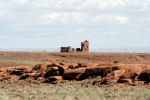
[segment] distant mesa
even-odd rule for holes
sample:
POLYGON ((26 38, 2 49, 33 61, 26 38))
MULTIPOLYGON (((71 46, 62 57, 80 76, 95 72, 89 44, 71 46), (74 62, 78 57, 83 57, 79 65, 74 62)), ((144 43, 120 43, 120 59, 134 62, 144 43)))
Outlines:
POLYGON ((84 42, 81 42, 81 48, 71 48, 71 46, 63 47, 60 48, 60 52, 69 52, 67 53, 76 52, 88 53, 89 51, 89 41, 85 40, 84 42))

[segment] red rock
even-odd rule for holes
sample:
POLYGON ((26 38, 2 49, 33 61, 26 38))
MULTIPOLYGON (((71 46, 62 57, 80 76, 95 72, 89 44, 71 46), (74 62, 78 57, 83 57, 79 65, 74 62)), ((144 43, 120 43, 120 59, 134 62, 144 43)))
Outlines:
POLYGON ((148 85, 150 81, 150 70, 145 70, 139 74, 138 78, 140 81, 144 81, 144 83, 148 85))
POLYGON ((57 66, 59 67, 50 67, 44 75, 45 78, 47 78, 51 76, 62 76, 63 75, 65 70, 64 71, 63 67, 57 66))
POLYGON ((88 78, 90 76, 101 76, 102 78, 107 76, 108 74, 112 72, 112 68, 110 67, 104 67, 98 66, 100 67, 95 67, 87 68, 85 71, 80 77, 81 80, 88 78))
POLYGON ((82 76, 83 72, 84 74, 86 69, 84 68, 76 68, 78 69, 74 69, 66 70, 63 75, 63 79, 68 80, 78 80, 80 77, 81 74, 82 76))
POLYGON ((113 79, 117 79, 124 74, 125 74, 125 70, 123 69, 119 70, 117 70, 112 72, 111 75, 115 78, 113 79))

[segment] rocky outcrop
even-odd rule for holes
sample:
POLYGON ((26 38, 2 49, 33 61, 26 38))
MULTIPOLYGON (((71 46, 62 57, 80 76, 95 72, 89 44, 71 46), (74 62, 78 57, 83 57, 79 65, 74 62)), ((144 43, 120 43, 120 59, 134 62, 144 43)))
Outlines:
POLYGON ((50 83, 55 84, 61 81, 62 80, 78 80, 78 81, 86 79, 92 79, 100 76, 101 78, 93 82, 93 85, 97 84, 98 85, 108 85, 120 83, 137 83, 138 85, 137 81, 144 81, 146 85, 147 84, 150 82, 150 70, 146 70, 140 73, 138 72, 137 74, 136 72, 132 70, 132 71, 125 68, 122 68, 118 66, 93 66, 91 63, 90 66, 86 63, 80 63, 71 66, 73 66, 72 68, 67 67, 72 65, 66 64, 55 63, 51 63, 49 64, 37 64, 32 67, 24 67, 22 66, 5 68, 0 69, 0 81, 12 79, 23 80, 32 80, 42 82, 50 83))

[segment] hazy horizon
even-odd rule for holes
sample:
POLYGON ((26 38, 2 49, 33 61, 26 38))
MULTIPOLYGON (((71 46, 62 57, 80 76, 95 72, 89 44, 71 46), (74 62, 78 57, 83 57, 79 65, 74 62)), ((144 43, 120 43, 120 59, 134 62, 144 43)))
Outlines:
MULTIPOLYGON (((122 52, 127 53, 125 52, 129 53, 127 52, 140 53, 150 53, 150 48, 145 49, 144 47, 144 49, 140 48, 90 48, 90 52, 122 52)), ((60 48, 0 48, 0 51, 11 51, 9 52, 14 51, 28 51, 26 52, 30 51, 28 52, 33 51, 37 52, 35 51, 44 52, 60 52, 60 48)))

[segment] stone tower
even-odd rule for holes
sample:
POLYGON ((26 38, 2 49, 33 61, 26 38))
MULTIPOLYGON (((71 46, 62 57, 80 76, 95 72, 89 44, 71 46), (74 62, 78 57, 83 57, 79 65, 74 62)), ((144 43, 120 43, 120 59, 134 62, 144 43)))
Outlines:
POLYGON ((81 51, 84 53, 88 53, 89 51, 89 41, 85 40, 84 42, 81 42, 81 51))

